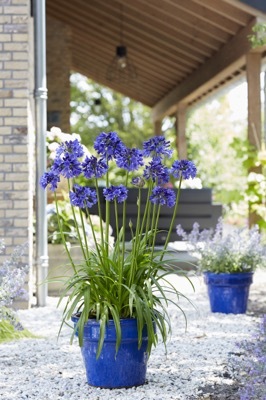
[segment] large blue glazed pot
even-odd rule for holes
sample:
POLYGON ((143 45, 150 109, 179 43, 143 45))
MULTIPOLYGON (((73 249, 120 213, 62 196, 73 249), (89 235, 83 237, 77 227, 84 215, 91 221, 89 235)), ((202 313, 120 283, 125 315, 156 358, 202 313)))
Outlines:
MULTIPOLYGON (((147 363, 148 359, 147 348, 148 338, 146 329, 143 330, 142 346, 138 350, 138 340, 137 323, 136 319, 122 319, 121 324, 122 338, 120 347, 116 355, 116 332, 114 323, 111 319, 106 327, 105 338, 101 354, 97 360, 96 355, 100 333, 100 323, 91 318, 84 326, 83 344, 81 348, 82 355, 86 371, 87 381, 89 385, 104 388, 123 388, 143 385, 146 379, 147 363)), ((74 314, 71 318, 75 327, 78 321, 78 316, 74 314)))
POLYGON ((204 272, 204 280, 208 288, 208 292, 211 310, 213 312, 218 312, 227 314, 231 313, 236 314, 242 314, 246 313, 250 286, 253 280, 253 272, 241 273, 220 273, 220 274, 209 272, 204 272))

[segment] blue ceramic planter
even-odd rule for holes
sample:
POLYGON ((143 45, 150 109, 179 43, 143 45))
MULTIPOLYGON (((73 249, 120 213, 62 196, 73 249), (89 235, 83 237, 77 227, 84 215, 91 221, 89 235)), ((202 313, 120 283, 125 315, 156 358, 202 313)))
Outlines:
POLYGON ((224 273, 218 274, 210 272, 204 272, 204 280, 207 285, 210 302, 211 312, 218 312, 227 314, 231 313, 236 314, 242 314, 246 312, 248 300, 250 284, 252 283, 253 277, 253 272, 243 273, 234 273, 230 274, 224 273))
MULTIPOLYGON (((120 347, 116 355, 116 332, 114 323, 111 319, 106 327, 105 338, 103 348, 99 358, 96 360, 96 355, 100 330, 100 324, 95 320, 90 319, 85 325, 83 344, 81 351, 86 371, 88 385, 105 388, 114 388, 138 386, 145 384, 147 367, 148 355, 146 351, 148 339, 146 329, 143 330, 143 335, 142 346, 138 350, 138 340, 137 323, 136 319, 121 319, 122 340, 120 347)), ((74 327, 77 323, 78 317, 74 315, 71 319, 74 323, 74 327)))

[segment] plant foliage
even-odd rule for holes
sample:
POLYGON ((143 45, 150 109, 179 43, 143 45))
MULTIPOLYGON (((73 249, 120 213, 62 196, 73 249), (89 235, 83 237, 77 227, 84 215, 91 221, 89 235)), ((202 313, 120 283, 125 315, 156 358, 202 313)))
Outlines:
MULTIPOLYGON (((3 263, 0 268, 0 342, 16 339, 30 335, 30 333, 22 328, 12 307, 13 301, 17 298, 27 298, 27 293, 24 288, 25 281, 28 271, 28 266, 23 262, 22 258, 27 245, 23 245, 21 246, 17 246, 11 255, 3 263)), ((4 251, 5 246, 3 240, 0 240, 0 254, 4 251)))
POLYGON ((190 247, 192 253, 199 256, 198 266, 202 271, 210 271, 216 273, 237 273, 254 271, 257 267, 266 267, 266 247, 262 242, 262 237, 257 226, 250 229, 246 228, 234 228, 228 235, 224 234, 224 227, 221 217, 215 229, 205 230, 200 231, 199 223, 195 223, 191 232, 188 235, 179 224, 177 227, 177 234, 187 241, 190 247))
POLYGON ((241 354, 237 353, 237 358, 232 354, 230 361, 234 370, 237 370, 240 377, 239 400, 264 400, 266 397, 266 384, 265 386, 266 378, 266 315, 264 314, 261 318, 260 324, 257 328, 255 333, 248 339, 239 343, 238 346, 241 354), (241 355, 241 358, 238 356, 241 355))
POLYGON ((172 272, 179 273, 168 268, 166 257, 167 247, 177 210, 181 184, 182 180, 196 177, 196 169, 193 163, 187 160, 176 160, 171 163, 171 169, 164 164, 164 160, 172 156, 169 142, 160 136, 152 138, 143 143, 143 149, 127 148, 115 132, 102 133, 96 139, 94 143, 95 155, 84 155, 84 150, 77 139, 64 141, 57 149, 54 162, 49 170, 42 176, 41 183, 43 188, 49 187, 54 193, 58 217, 58 224, 63 242, 73 269, 73 276, 67 280, 60 300, 69 295, 63 314, 63 323, 69 320, 74 312, 79 312, 77 328, 80 344, 82 346, 84 325, 89 318, 95 318, 101 325, 97 356, 99 356, 103 344, 106 325, 110 319, 114 319, 117 335, 117 351, 121 340, 120 318, 137 318, 139 345, 141 345, 143 327, 146 326, 148 331, 148 353, 157 342, 157 329, 165 343, 171 326, 167 310, 167 304, 172 301, 179 309, 178 300, 180 294, 167 278, 172 272), (69 190, 69 201, 71 206, 76 233, 83 255, 83 261, 78 265, 73 262, 66 242, 57 199, 56 190, 61 175, 68 180, 69 190), (129 223, 132 234, 130 245, 128 247, 125 240, 125 229, 127 208, 128 182, 138 188, 138 197, 136 207, 137 216, 136 223, 129 223), (155 247, 158 223, 162 206, 173 207, 173 215, 163 250, 158 252, 155 247), (110 166, 115 163, 118 168, 125 170, 124 183, 117 185, 115 181, 110 180, 109 172, 110 166), (90 208, 98 204, 98 214, 100 218, 100 233, 96 236, 91 219, 90 208), (99 181, 104 180, 105 184, 104 190, 106 222, 102 221, 101 215, 99 181), (110 207, 112 203, 116 222, 114 228, 116 242, 110 241, 110 207), (85 218, 91 224, 94 241, 93 249, 88 243, 85 224, 85 218), (141 212, 141 203, 142 189, 145 185, 149 189, 143 216, 141 212), (179 182, 179 188, 177 192, 167 187, 171 177, 179 182), (93 187, 77 184, 76 180, 83 176, 83 182, 93 181, 93 187), (122 208, 122 224, 118 218, 118 206, 122 208), (77 209, 81 223, 77 219, 77 209))

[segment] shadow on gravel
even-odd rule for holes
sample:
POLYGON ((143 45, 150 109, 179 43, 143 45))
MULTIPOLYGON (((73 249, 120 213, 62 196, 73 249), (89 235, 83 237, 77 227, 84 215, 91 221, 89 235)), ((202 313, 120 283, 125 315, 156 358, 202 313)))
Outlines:
POLYGON ((266 296, 266 292, 265 290, 261 290, 257 292, 256 293, 256 298, 254 299, 249 300, 248 305, 248 314, 253 316, 257 316, 259 317, 266 313, 266 304, 265 300, 266 296))
POLYGON ((208 385, 203 387, 199 387, 198 390, 201 390, 202 394, 197 397, 189 399, 192 400, 239 400, 239 396, 238 391, 239 387, 237 384, 233 383, 234 384, 223 384, 219 385, 219 384, 208 385))

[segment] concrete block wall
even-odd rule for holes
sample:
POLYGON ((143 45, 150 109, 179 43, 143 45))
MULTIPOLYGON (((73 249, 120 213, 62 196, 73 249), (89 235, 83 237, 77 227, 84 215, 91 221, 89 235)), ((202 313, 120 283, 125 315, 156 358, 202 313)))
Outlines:
MULTIPOLYGON (((6 249, 6 254, 0 256, 0 262, 14 250, 15 246, 27 242, 30 244, 25 259, 31 269, 32 261, 33 221, 34 165, 33 91, 33 21, 30 15, 30 0, 0 0, 0 238, 5 239, 6 249)), ((28 283, 31 285, 31 278, 28 283)))

